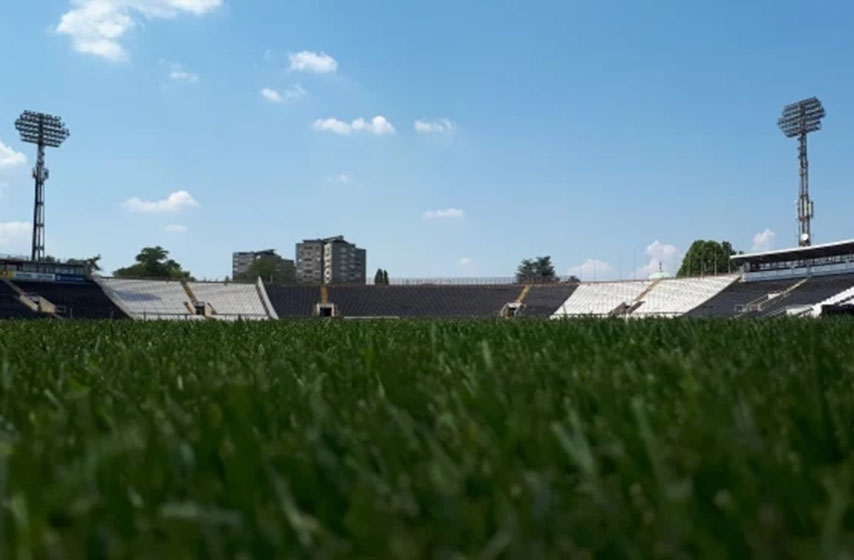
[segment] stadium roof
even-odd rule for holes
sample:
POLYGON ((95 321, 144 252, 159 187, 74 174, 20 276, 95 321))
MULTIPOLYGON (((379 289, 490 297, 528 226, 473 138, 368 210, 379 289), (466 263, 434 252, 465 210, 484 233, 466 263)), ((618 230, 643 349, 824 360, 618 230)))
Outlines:
POLYGON ((746 262, 753 263, 769 263, 830 257, 854 254, 854 239, 805 247, 798 247, 771 251, 734 255, 730 257, 732 262, 738 264, 746 262))

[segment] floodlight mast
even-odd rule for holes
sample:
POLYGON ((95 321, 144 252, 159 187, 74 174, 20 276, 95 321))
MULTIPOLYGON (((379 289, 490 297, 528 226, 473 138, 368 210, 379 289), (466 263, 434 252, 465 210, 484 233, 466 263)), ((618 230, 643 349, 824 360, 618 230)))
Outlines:
POLYGON ((32 249, 31 259, 36 262, 45 258, 44 242, 45 238, 45 226, 44 197, 45 183, 49 177, 49 172, 45 165, 44 151, 45 147, 58 148, 70 134, 64 125, 60 117, 26 110, 18 119, 15 125, 21 136, 22 141, 37 145, 37 159, 32 174, 35 181, 35 194, 33 222, 32 249))
POLYGON ((809 197, 809 186, 807 148, 807 134, 821 129, 821 120, 825 115, 825 111, 820 101, 813 97, 784 107, 782 114, 778 121, 778 126, 787 137, 798 136, 799 146, 800 186, 797 206, 799 226, 799 246, 811 246, 811 220, 814 216, 814 209, 813 204, 809 197))

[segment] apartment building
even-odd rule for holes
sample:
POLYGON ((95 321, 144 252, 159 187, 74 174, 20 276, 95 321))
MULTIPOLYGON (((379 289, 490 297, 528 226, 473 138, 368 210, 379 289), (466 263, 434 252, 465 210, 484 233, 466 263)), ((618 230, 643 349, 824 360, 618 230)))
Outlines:
POLYGON ((332 237, 306 240, 296 245, 296 276, 298 282, 306 284, 364 284, 366 280, 366 250, 346 241, 342 235, 332 237))

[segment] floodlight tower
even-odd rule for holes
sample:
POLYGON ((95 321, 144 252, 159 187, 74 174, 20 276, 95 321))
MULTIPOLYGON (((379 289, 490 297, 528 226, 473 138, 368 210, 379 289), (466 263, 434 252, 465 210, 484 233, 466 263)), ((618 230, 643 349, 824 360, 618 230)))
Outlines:
POLYGON ((44 147, 58 148, 70 134, 63 123, 60 117, 26 110, 17 120, 15 125, 21 136, 22 141, 34 144, 38 147, 36 164, 32 173, 35 183, 35 197, 33 223, 32 254, 31 258, 34 262, 43 259, 45 255, 44 244, 45 217, 44 212, 44 193, 45 183, 49 176, 49 172, 44 163, 44 147))
POLYGON ((807 149, 807 134, 821 129, 821 119, 825 117, 825 111, 820 101, 813 97, 784 107, 782 114, 778 121, 778 125, 787 137, 799 137, 800 187, 800 192, 797 206, 798 212, 798 220, 800 225, 799 246, 811 246, 811 220, 814 215, 813 204, 809 197, 809 187, 807 149))

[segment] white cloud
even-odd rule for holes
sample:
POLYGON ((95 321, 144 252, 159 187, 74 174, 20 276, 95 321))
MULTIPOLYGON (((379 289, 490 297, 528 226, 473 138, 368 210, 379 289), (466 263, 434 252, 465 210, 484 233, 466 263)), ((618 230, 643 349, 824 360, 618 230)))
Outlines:
POLYGON ((676 273, 681 263, 682 254, 674 245, 664 244, 657 240, 646 247, 644 254, 649 258, 648 263, 637 270, 635 274, 637 278, 642 279, 647 278, 651 274, 660 270, 672 276, 676 273))
POLYGON ((473 264, 473 259, 469 257, 461 257, 457 262, 457 266, 461 268, 464 268, 469 266, 473 264))
POLYGON ((318 119, 312 125, 316 131, 330 132, 341 135, 349 135, 354 132, 367 132, 376 135, 383 135, 395 133, 395 129, 389 121, 382 115, 378 115, 369 121, 359 118, 349 123, 334 118, 318 119))
POLYGON ((575 276, 581 280, 602 279, 610 277, 614 269, 609 263, 595 258, 590 258, 580 265, 568 268, 568 275, 575 276))
POLYGON ((328 182, 339 183, 343 184, 351 182, 352 178, 348 173, 340 173, 336 175, 328 178, 328 182))
POLYGON ((189 192, 182 190, 171 193, 167 198, 157 201, 144 201, 137 197, 133 197, 123 202, 122 207, 131 212, 146 213, 173 213, 200 205, 189 192))
POLYGON ((767 227, 764 231, 758 233, 753 237, 752 248, 753 251, 757 252, 770 251, 773 247, 776 235, 774 231, 767 227))
POLYGON ((319 131, 330 132, 341 135, 349 135, 352 131, 351 125, 343 121, 333 118, 328 118, 324 119, 317 119, 312 125, 315 130, 319 131))
POLYGON ((300 51, 299 53, 289 53, 290 71, 296 71, 309 72, 321 74, 328 73, 333 73, 337 71, 338 63, 333 57, 323 52, 319 53, 308 51, 300 51))
POLYGON ((271 88, 263 88, 260 93, 263 98, 273 103, 283 103, 287 101, 295 101, 308 95, 308 92, 301 86, 297 84, 287 89, 283 93, 271 88))
POLYGON ((22 153, 18 152, 11 148, 0 142, 0 169, 5 168, 12 168, 25 165, 27 161, 26 156, 22 153))
POLYGON ((428 121, 418 120, 414 121, 414 128, 418 133, 427 134, 436 134, 453 132, 456 128, 455 124, 446 118, 443 118, 432 122, 428 121))
POLYGON ((28 247, 32 232, 32 224, 29 222, 25 222, 11 221, 13 222, 0 223, 0 248, 13 252, 25 252, 28 247))
POLYGON ((127 54, 120 42, 127 32, 136 27, 140 18, 151 19, 171 19, 183 14, 202 15, 222 5, 223 0, 71 0, 72 8, 63 15, 55 30, 58 33, 71 37, 73 47, 76 51, 97 56, 113 61, 120 61, 127 58, 127 54))
POLYGON ((166 233, 173 233, 177 234, 184 233, 188 231, 188 227, 184 225, 172 224, 162 226, 161 230, 166 233))
POLYGON ((199 83, 199 75, 196 73, 190 72, 184 69, 182 65, 178 63, 169 63, 168 65, 170 69, 167 75, 169 81, 173 83, 194 84, 199 83))
POLYGON ((284 97, 277 91, 273 89, 269 88, 263 88, 260 93, 263 98, 271 102, 276 103, 280 103, 284 102, 284 97))
POLYGON ((379 115, 368 121, 361 118, 357 119, 351 123, 352 129, 357 132, 364 130, 365 131, 377 135, 391 134, 395 132, 394 128, 391 124, 385 117, 379 115))
POLYGON ((428 210, 423 213, 424 219, 432 220, 435 219, 462 219, 464 216, 464 210, 453 208, 446 208, 448 209, 428 210))

